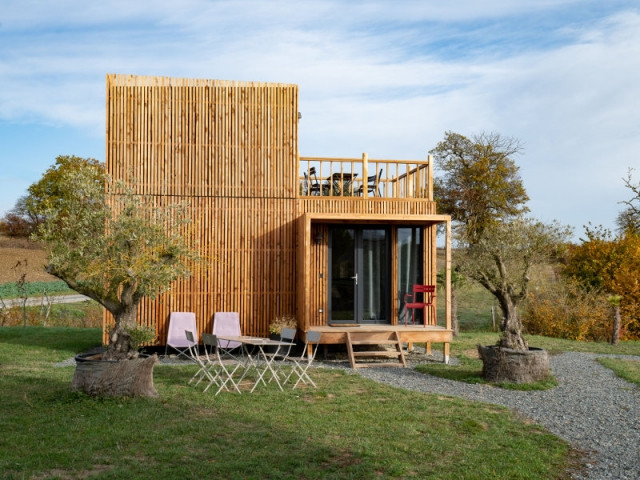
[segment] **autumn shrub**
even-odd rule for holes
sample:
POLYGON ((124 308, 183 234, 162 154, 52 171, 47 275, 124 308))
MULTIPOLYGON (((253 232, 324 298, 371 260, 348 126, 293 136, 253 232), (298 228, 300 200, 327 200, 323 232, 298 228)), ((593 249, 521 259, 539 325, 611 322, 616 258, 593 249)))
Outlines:
POLYGON ((640 235, 631 231, 615 236, 605 228, 598 228, 587 228, 586 232, 587 238, 579 245, 570 246, 563 273, 566 277, 574 280, 586 289, 604 292, 603 297, 614 295, 621 297, 620 310, 622 323, 620 339, 640 339, 640 235))
POLYGON ((565 339, 589 341, 610 341, 612 328, 612 310, 605 296, 593 290, 586 290, 574 282, 560 279, 553 282, 546 283, 531 290, 521 313, 524 327, 529 334, 541 335, 565 339))

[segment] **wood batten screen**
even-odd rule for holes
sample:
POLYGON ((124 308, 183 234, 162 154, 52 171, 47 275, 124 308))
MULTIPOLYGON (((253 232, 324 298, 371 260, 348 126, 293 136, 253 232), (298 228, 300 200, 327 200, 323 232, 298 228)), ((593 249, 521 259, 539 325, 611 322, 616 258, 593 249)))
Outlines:
MULTIPOLYGON (((116 75, 107 75, 106 170, 114 179, 126 181, 136 193, 149 196, 159 204, 187 202, 192 225, 185 233, 206 260, 189 278, 175 282, 168 292, 154 300, 144 299, 139 310, 139 323, 157 326, 157 342, 162 345, 166 339, 169 312, 174 311, 192 311, 196 313, 199 332, 211 332, 213 314, 217 311, 239 311, 245 334, 266 335, 271 320, 277 315, 295 314, 295 235, 298 133, 298 93, 296 85, 116 75)), ((106 328, 113 321, 105 312, 106 328)))

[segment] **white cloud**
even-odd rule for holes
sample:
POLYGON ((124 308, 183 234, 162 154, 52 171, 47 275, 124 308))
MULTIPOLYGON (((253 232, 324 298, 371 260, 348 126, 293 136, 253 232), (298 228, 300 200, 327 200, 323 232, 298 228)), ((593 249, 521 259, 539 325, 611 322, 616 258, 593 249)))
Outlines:
MULTIPOLYGON (((374 157, 423 158, 448 130, 470 135, 485 130, 519 138, 525 143, 525 154, 519 159, 534 211, 546 218, 558 217, 578 226, 593 218, 597 224, 613 219, 625 194, 621 179, 640 147, 640 118, 634 105, 640 91, 640 15, 637 10, 606 10, 608 6, 592 0, 462 1, 345 2, 324 0, 298 2, 280 1, 174 1, 30 2, 8 0, 0 8, 0 119, 76 126, 93 137, 104 134, 104 84, 106 72, 297 83, 300 87, 301 154, 359 156, 364 150, 374 157), (568 13, 567 21, 560 21, 559 13, 568 13)), ((634 5, 628 0, 617 5, 634 5)))

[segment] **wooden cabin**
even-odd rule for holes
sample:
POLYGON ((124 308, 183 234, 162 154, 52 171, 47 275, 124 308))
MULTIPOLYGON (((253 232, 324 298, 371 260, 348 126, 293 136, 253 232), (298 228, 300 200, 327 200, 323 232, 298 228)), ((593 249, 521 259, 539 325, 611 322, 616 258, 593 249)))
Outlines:
MULTIPOLYGON (((139 323, 156 326, 158 345, 164 345, 171 311, 195 311, 199 333, 211 331, 215 311, 239 311, 244 334, 268 337, 270 322, 281 315, 295 315, 301 341, 309 330, 322 330, 322 343, 354 345, 360 343, 384 343, 443 342, 447 359, 451 337, 449 288, 437 288, 437 302, 444 302, 444 314, 436 319, 430 313, 405 327, 403 297, 414 283, 436 284, 436 225, 446 226, 445 254, 446 286, 450 278, 450 217, 437 214, 432 189, 433 172, 431 159, 413 160, 374 159, 365 154, 357 158, 299 157, 298 146, 299 111, 297 85, 121 75, 106 75, 106 169, 113 178, 133 182, 136 193, 154 197, 160 205, 187 201, 193 227, 184 233, 192 236, 206 261, 194 268, 192 276, 175 282, 169 291, 152 300, 144 299, 139 308, 139 323)), ((105 312, 105 332, 112 320, 105 312)), ((350 355, 355 367, 357 353, 350 355)))

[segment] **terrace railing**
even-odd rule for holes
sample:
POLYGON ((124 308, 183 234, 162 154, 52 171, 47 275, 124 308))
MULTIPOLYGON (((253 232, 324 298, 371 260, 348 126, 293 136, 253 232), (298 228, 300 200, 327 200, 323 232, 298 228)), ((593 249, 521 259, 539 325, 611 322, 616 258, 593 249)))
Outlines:
POLYGON ((339 197, 413 199, 417 198, 433 200, 433 181, 431 156, 426 160, 391 160, 369 159, 366 153, 360 159, 339 158, 300 157, 298 163, 299 180, 298 194, 304 197, 339 197))

